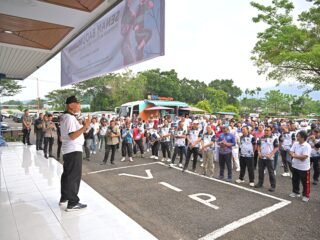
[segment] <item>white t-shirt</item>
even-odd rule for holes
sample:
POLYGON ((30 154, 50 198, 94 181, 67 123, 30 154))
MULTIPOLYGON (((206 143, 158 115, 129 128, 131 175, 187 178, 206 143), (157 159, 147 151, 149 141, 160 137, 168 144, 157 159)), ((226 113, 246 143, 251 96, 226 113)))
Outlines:
POLYGON ((306 142, 305 142, 302 144, 295 142, 291 148, 290 151, 295 153, 298 155, 304 155, 309 156, 304 161, 294 158, 292 160, 292 167, 299 170, 306 171, 310 169, 310 164, 311 146, 306 142))
POLYGON ((77 151, 82 152, 83 150, 84 139, 84 135, 82 134, 74 140, 70 139, 69 134, 70 133, 74 132, 82 128, 82 127, 76 118, 76 117, 70 114, 63 114, 61 118, 60 125, 61 135, 62 147, 61 149, 63 154, 66 154, 77 151))

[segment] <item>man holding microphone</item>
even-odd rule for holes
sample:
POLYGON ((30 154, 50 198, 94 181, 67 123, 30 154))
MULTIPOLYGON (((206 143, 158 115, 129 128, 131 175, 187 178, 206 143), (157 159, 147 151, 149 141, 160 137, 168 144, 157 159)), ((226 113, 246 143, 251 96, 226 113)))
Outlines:
POLYGON ((78 121, 77 117, 80 113, 80 108, 81 108, 79 100, 75 96, 71 96, 66 99, 66 110, 64 114, 60 117, 61 135, 62 146, 63 160, 64 161, 63 168, 63 172, 61 178, 61 192, 60 205, 68 201, 68 203, 66 211, 74 211, 82 209, 88 206, 79 202, 80 200, 78 196, 79 189, 81 180, 82 170, 82 155, 84 140, 84 136, 83 134, 87 129, 90 125, 91 119, 89 113, 82 126, 78 121))

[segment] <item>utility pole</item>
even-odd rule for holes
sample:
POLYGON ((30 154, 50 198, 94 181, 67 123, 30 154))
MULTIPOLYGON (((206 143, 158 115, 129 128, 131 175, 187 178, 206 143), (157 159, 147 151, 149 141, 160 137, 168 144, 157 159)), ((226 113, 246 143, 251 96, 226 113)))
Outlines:
POLYGON ((39 116, 40 108, 40 104, 39 89, 39 80, 40 79, 36 78, 37 82, 37 106, 38 114, 39 116))

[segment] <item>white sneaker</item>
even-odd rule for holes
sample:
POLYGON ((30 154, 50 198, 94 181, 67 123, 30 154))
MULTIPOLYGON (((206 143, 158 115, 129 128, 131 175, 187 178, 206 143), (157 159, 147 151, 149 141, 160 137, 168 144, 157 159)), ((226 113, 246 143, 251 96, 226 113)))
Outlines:
POLYGON ((170 157, 169 159, 168 157, 167 162, 170 163, 171 161, 170 157))
POLYGON ((200 167, 204 167, 204 166, 203 162, 200 166, 200 167))
POLYGON ((236 183, 244 183, 246 181, 239 179, 238 180, 237 178, 236 183))
POLYGON ((276 177, 276 170, 274 170, 274 174, 276 177))
POLYGON ((289 172, 285 172, 281 175, 284 177, 290 177, 290 173, 289 172))
POLYGON ((93 151, 93 154, 96 154, 96 151, 93 151))
POLYGON ((250 187, 254 187, 255 186, 254 182, 250 182, 249 185, 250 187))
POLYGON ((174 165, 175 164, 171 163, 170 162, 169 167, 173 167, 174 165))
POLYGON ((147 149, 147 153, 148 152, 151 150, 147 149))
POLYGON ((150 157, 151 159, 155 159, 153 158, 156 156, 152 155, 150 157))
POLYGON ((236 172, 239 172, 240 170, 240 168, 238 168, 237 167, 236 172))
POLYGON ((292 193, 288 195, 293 198, 300 197, 302 196, 300 194, 292 193))
POLYGON ((202 162, 203 162, 203 159, 201 157, 199 161, 202 162))
POLYGON ((308 202, 309 200, 309 198, 304 196, 302 199, 303 202, 308 202))
POLYGON ((160 159, 156 156, 154 156, 154 159, 156 160, 160 159))
POLYGON ((129 161, 132 162, 133 162, 133 161, 132 157, 129 157, 129 161))
POLYGON ((166 160, 166 158, 162 158, 162 160, 160 161, 165 162, 166 160))
POLYGON ((180 162, 178 166, 181 168, 183 167, 183 166, 180 162))
POLYGON ((124 156, 120 161, 123 162, 126 160, 124 156))

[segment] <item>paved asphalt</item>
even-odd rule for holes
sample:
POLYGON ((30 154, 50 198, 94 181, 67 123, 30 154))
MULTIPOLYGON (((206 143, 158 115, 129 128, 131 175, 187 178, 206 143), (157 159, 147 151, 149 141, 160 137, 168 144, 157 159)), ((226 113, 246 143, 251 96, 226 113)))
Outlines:
MULTIPOLYGON (((209 179, 190 172, 183 173, 177 168, 171 168, 150 158, 134 158, 134 162, 120 162, 120 151, 116 155, 116 164, 99 165, 103 158, 104 150, 92 156, 90 161, 83 161, 83 180, 125 213, 158 238, 163 240, 198 239, 233 222, 283 202, 281 199, 291 201, 289 204, 223 235, 218 239, 275 239, 290 240, 295 239, 320 240, 320 185, 311 185, 311 198, 308 203, 304 203, 299 199, 293 199, 288 196, 291 191, 291 178, 281 176, 282 168, 278 168, 276 192, 270 194, 267 190, 269 186, 268 175, 265 176, 265 187, 258 190, 249 187, 247 183, 239 185, 250 190, 238 188, 239 184, 222 182, 216 179, 209 179), (217 199, 208 203, 217 207, 216 209, 201 203, 199 199, 207 200, 213 196, 217 199), (202 193, 197 201, 191 198, 190 195, 202 193), (270 195, 280 199, 275 199, 258 193, 270 195), (118 174, 128 174, 140 176, 136 177, 118 174), (164 181, 167 186, 159 183, 164 181), (173 187, 167 188, 168 184, 173 187)), ((238 173, 233 171, 233 180, 237 179, 238 173)), ((218 166, 216 162, 215 176, 217 176, 218 166)), ((198 165, 196 174, 202 168, 198 165)), ((34 135, 31 140, 34 144, 34 135)), ((246 175, 245 180, 249 182, 246 175)), ((255 174, 257 180, 257 170, 255 174)), ((146 156, 151 155, 147 152, 146 156)))

